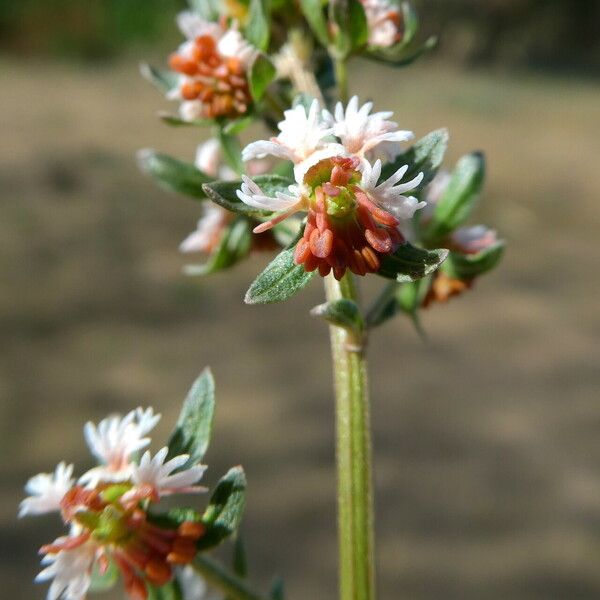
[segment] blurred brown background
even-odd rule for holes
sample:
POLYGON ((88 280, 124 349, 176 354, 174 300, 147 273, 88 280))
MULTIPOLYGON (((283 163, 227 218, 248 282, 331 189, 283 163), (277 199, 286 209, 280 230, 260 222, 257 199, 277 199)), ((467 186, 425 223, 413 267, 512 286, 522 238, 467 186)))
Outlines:
MULTIPOLYGON (((91 464, 80 431, 85 420, 150 404, 165 415, 155 436, 155 449, 169 432, 190 383, 206 364, 212 365, 218 384, 218 413, 206 480, 212 484, 230 465, 243 462, 250 481, 245 526, 253 575, 264 586, 273 573, 285 576, 291 599, 335 599, 336 548, 331 389, 326 328, 306 313, 323 298, 317 282, 284 306, 246 307, 240 301, 248 283, 269 258, 259 255, 230 272, 205 280, 184 278, 177 243, 194 228, 199 210, 192 201, 163 191, 136 170, 134 152, 148 145, 190 160, 203 131, 167 128, 154 117, 165 101, 137 75, 137 62, 150 56, 158 63, 178 39, 172 21, 177 2, 120 0, 99 3, 31 0, 0 3, 2 98, 0 154, 0 326, 4 342, 0 370, 0 473, 0 574, 4 598, 43 599, 46 589, 31 582, 37 570, 36 548, 62 531, 52 517, 16 521, 16 512, 25 479, 65 458, 81 470, 91 464)), ((423 344, 401 318, 374 335, 370 346, 377 489, 378 550, 382 598, 502 600, 600 598, 600 443, 598 263, 600 113, 599 46, 591 32, 596 2, 433 2, 422 2, 425 28, 443 30, 441 52, 404 71, 389 71, 356 61, 350 85, 363 97, 374 96, 377 108, 392 107, 401 126, 421 135, 444 124, 451 129, 450 164, 468 150, 484 149, 490 162, 486 193, 475 220, 496 226, 510 244, 503 265, 466 296, 425 314, 430 343, 423 344)))

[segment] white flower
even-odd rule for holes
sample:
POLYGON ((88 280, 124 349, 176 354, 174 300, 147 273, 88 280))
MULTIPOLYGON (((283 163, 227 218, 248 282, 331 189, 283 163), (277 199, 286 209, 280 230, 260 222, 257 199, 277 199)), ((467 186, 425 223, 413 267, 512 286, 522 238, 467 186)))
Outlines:
POLYGON ((196 167, 211 177, 217 178, 223 180, 235 180, 237 177, 236 173, 227 165, 223 161, 221 145, 216 138, 212 138, 198 146, 194 163, 196 167))
POLYGON ((385 181, 378 185, 377 183, 381 175, 381 161, 377 160, 372 167, 366 160, 362 164, 362 172, 361 189, 366 192, 375 203, 398 219, 411 219, 417 209, 422 208, 426 203, 412 196, 404 196, 405 193, 418 187, 423 178, 423 173, 419 173, 415 178, 405 183, 397 185, 408 169, 408 165, 401 167, 385 181))
POLYGON ((343 153, 343 148, 337 144, 329 142, 324 139, 332 134, 332 129, 322 117, 322 113, 319 103, 315 98, 307 112, 306 108, 300 104, 284 112, 284 120, 277 125, 280 131, 278 136, 269 141, 265 140, 254 142, 245 147, 242 153, 243 160, 248 161, 254 158, 261 158, 270 155, 289 160, 298 165, 318 150, 330 147, 332 152, 329 156, 343 153))
POLYGON ((204 579, 195 572, 193 568, 186 566, 178 571, 177 578, 182 590, 182 595, 185 600, 223 600, 223 595, 209 588, 204 579))
MULTIPOLYGON (((72 549, 59 550, 58 552, 47 554, 42 561, 42 565, 49 565, 39 573, 35 580, 37 582, 53 579, 48 592, 47 600, 57 600, 61 598, 65 600, 83 600, 89 588, 91 580, 91 572, 98 547, 93 541, 89 540, 72 549)), ((64 537, 58 539, 55 543, 62 543, 69 539, 64 537)))
POLYGON ((132 465, 131 460, 135 453, 149 445, 151 438, 145 437, 155 426, 160 418, 160 414, 155 415, 152 408, 145 409, 139 408, 122 417, 113 415, 101 421, 98 425, 88 422, 84 428, 84 436, 91 452, 101 464, 97 467, 89 471, 80 478, 81 483, 87 483, 93 486, 102 481, 113 482, 126 480, 130 477, 132 465))
POLYGON ((191 253, 196 252, 209 253, 217 244, 229 215, 227 211, 218 205, 207 203, 203 208, 203 213, 197 224, 197 228, 182 241, 178 249, 184 253, 191 253))
POLYGON ((189 11, 183 11, 178 14, 176 19, 178 27, 183 34, 189 41, 193 41, 198 37, 205 35, 209 35, 212 37, 220 37, 222 34, 222 29, 217 23, 206 21, 196 13, 189 11))
POLYGON ((490 229, 483 225, 472 226, 460 228, 453 232, 451 236, 451 242, 457 249, 466 254, 474 254, 479 252, 498 242, 497 234, 495 230, 490 229))
POLYGON ((60 462, 53 473, 41 473, 29 479, 25 487, 26 492, 31 495, 21 502, 19 510, 19 517, 43 514, 60 510, 60 502, 69 489, 73 486, 74 480, 72 477, 73 471, 73 465, 68 465, 64 462, 60 462))
POLYGON ((230 57, 239 59, 246 69, 252 62, 258 54, 258 50, 247 41, 244 38, 238 29, 229 28, 218 41, 217 48, 220 54, 226 57, 230 57))
POLYGON ((334 110, 334 114, 324 111, 326 121, 332 125, 332 131, 341 141, 346 151, 350 154, 371 159, 377 155, 381 155, 390 160, 396 157, 401 151, 400 143, 413 139, 414 134, 410 131, 396 129, 398 124, 388 119, 394 114, 390 111, 371 113, 373 102, 368 102, 359 107, 359 100, 357 96, 353 96, 348 103, 345 111, 342 103, 338 102, 334 110))
POLYGON ((267 196, 260 187, 252 180, 243 174, 241 189, 236 192, 239 199, 246 204, 252 207, 273 212, 287 210, 297 205, 302 195, 301 187, 292 185, 288 187, 290 194, 277 191, 275 197, 267 196))
MULTIPOLYGON (((207 488, 193 485, 200 480, 206 469, 206 465, 194 465, 175 473, 179 469, 183 467, 189 460, 189 455, 179 455, 165 462, 168 452, 168 448, 164 447, 152 458, 150 452, 146 450, 141 459, 139 465, 133 465, 131 479, 134 485, 139 488, 144 487, 149 487, 157 493, 158 497, 179 493, 205 492, 207 488)), ((128 492, 124 497, 125 503, 127 500, 128 492)), ((135 488, 131 491, 135 493, 135 488)))
POLYGON ((399 39, 399 28, 400 12, 387 0, 362 0, 363 5, 367 19, 367 23, 369 34, 368 40, 370 45, 381 47, 389 47, 395 44, 399 39))

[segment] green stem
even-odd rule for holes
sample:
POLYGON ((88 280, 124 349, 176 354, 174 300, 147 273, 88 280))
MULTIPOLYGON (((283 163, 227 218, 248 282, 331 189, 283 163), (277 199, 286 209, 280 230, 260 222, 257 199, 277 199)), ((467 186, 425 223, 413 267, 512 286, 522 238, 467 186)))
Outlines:
POLYGON ((267 598, 250 589, 246 581, 233 574, 217 561, 204 554, 198 554, 191 565, 193 569, 205 579, 209 584, 222 592, 229 598, 233 600, 267 600, 267 598))
MULTIPOLYGON (((356 348, 356 342, 344 329, 331 325, 330 330, 336 400, 336 456, 337 460, 340 600, 375 600, 374 527, 369 404, 367 381, 367 368, 363 348, 356 348)), ((352 276, 347 274, 338 282, 330 275, 325 278, 325 289, 328 302, 344 298, 356 302, 356 293, 352 276)))
POLYGON ((335 74, 338 90, 338 96, 340 101, 345 104, 349 98, 348 83, 346 59, 335 58, 334 61, 335 70, 335 74))

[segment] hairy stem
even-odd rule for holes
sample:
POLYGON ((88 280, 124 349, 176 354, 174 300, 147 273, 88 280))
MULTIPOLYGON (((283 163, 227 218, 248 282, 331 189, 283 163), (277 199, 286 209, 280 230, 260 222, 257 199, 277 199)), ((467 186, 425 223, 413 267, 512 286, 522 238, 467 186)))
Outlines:
POLYGON ((338 91, 338 96, 340 101, 345 104, 349 98, 347 67, 346 60, 344 59, 334 58, 335 74, 338 91))
POLYGON ((251 589, 246 581, 238 577, 229 571, 221 564, 217 561, 204 554, 198 554, 191 565, 193 569, 205 579, 209 584, 223 593, 232 600, 267 600, 267 597, 259 594, 251 589))
MULTIPOLYGON (((366 361, 363 348, 358 348, 345 329, 331 325, 330 329, 336 402, 336 447, 338 494, 339 560, 340 600, 375 600, 374 541, 374 526, 369 405, 366 361)), ((357 300, 352 276, 348 273, 338 283, 331 274, 325 278, 325 288, 327 300, 332 301, 340 299, 357 300)))

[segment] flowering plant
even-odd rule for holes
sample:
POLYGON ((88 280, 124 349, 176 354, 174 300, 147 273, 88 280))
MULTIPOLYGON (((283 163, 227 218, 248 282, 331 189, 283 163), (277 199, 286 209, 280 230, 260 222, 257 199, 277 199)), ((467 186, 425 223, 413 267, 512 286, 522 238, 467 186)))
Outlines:
MULTIPOLYGON (((375 596, 373 513, 366 342, 370 331, 398 314, 407 314, 421 332, 420 310, 462 293, 499 262, 505 243, 485 226, 464 226, 481 192, 484 176, 484 156, 476 151, 461 158, 451 173, 440 170, 449 139, 447 130, 436 130, 416 141, 411 130, 399 128, 391 113, 348 93, 348 61, 355 56, 403 68, 436 45, 434 38, 419 43, 417 16, 409 3, 391 0, 190 0, 190 9, 178 15, 178 25, 185 40, 169 59, 169 71, 144 65, 141 72, 178 106, 178 113, 160 114, 167 125, 209 128, 213 136, 199 147, 194 164, 148 149, 139 152, 139 165, 163 186, 201 202, 201 217, 195 230, 180 244, 181 252, 204 254, 204 262, 186 267, 188 274, 204 276, 231 268, 254 251, 277 253, 247 289, 246 304, 282 302, 303 289, 317 275, 324 279, 326 302, 311 310, 330 324, 336 403, 340 593, 342 600, 373 600, 375 596), (359 305, 355 277, 379 276, 386 282, 372 306, 365 311, 359 305), (270 137, 241 146, 238 136, 256 121, 272 131, 270 137)), ((152 456, 146 448, 158 415, 141 409, 85 427, 87 445, 101 464, 74 481, 72 467, 61 463, 52 475, 39 475, 29 481, 21 515, 60 511, 70 533, 41 549, 47 566, 39 577, 52 580, 49 599, 79 600, 119 572, 131 598, 197 598, 204 583, 191 575, 190 566, 231 600, 282 600, 284 588, 278 583, 263 597, 247 585, 241 546, 237 544, 232 572, 203 554, 237 531, 244 502, 245 477, 240 467, 232 469, 217 485, 204 513, 186 507, 158 513, 163 496, 206 491, 197 484, 204 472, 201 462, 208 445, 214 405, 214 385, 208 371, 194 384, 169 444, 152 456)))

